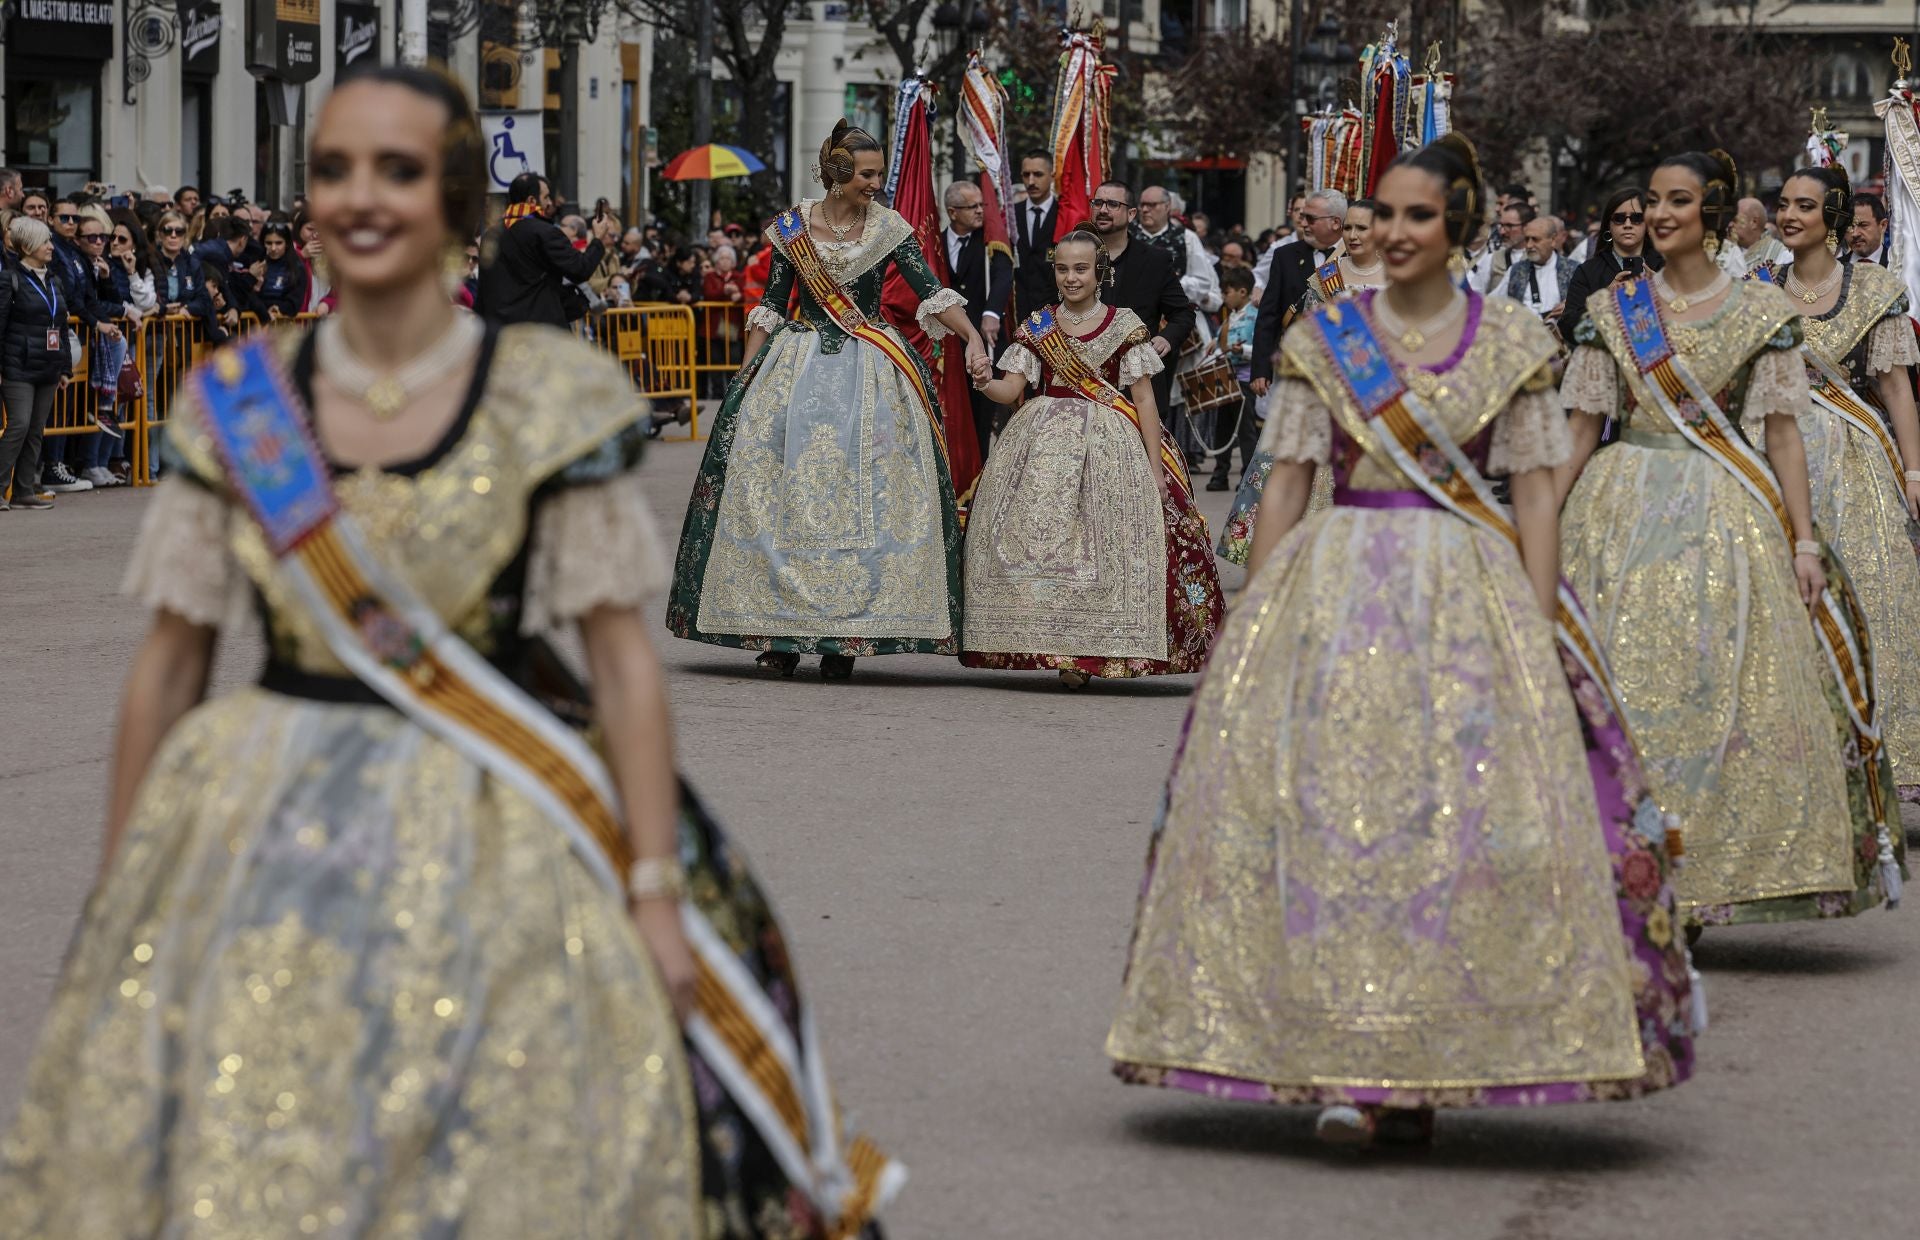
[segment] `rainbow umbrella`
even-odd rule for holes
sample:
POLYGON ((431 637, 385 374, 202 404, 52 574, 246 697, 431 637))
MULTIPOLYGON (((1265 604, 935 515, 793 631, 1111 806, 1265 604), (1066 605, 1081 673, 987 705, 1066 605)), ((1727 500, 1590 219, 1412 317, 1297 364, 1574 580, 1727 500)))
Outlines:
POLYGON ((668 181, 709 180, 743 176, 766 170, 764 162, 742 148, 718 144, 706 144, 683 152, 672 159, 665 167, 663 175, 668 181))

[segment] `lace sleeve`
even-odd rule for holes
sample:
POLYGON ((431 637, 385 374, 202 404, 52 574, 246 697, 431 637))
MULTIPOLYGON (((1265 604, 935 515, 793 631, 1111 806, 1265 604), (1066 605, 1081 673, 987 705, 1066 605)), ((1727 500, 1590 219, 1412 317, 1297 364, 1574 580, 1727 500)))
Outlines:
POLYGON ((1810 388, 1804 363, 1797 348, 1770 348, 1762 349, 1752 362, 1744 403, 1740 411, 1740 421, 1749 428, 1758 428, 1768 416, 1798 417, 1806 413, 1810 404, 1810 388))
POLYGON ((951 308, 965 306, 965 297, 955 289, 941 288, 921 301, 915 313, 916 321, 921 330, 932 340, 939 340, 953 333, 936 316, 951 308))
POLYGON ((1558 392, 1553 387, 1550 368, 1544 366, 1530 378, 1495 422, 1489 448, 1487 472, 1491 474, 1518 474, 1538 469, 1558 467, 1572 456, 1572 438, 1558 392))
POLYGON ((668 585, 672 570, 637 473, 630 470, 607 481, 562 489, 539 505, 531 542, 522 633, 530 635, 549 632, 578 619, 599 606, 630 607, 639 605, 668 585))
POLYGON ((1303 379, 1282 377, 1271 389, 1267 421, 1257 449, 1280 460, 1326 464, 1331 456, 1331 413, 1309 383, 1303 379))
POLYGON ((1006 373, 1020 374, 1031 388, 1040 386, 1042 378, 1042 364, 1039 358, 1022 343, 1015 341, 1005 348, 997 363, 998 368, 1006 373))
POLYGON ((1574 349, 1566 367, 1559 392, 1561 401, 1566 411, 1613 417, 1620 409, 1620 385, 1617 367, 1610 353, 1603 347, 1582 343, 1574 349))
POLYGON ((745 320, 746 327, 749 331, 758 328, 771 333, 780 329, 786 321, 784 315, 764 301, 749 310, 745 320))
POLYGON ((247 582, 231 552, 227 528, 232 511, 226 500, 203 485, 176 474, 161 481, 146 512, 121 588, 122 592, 148 608, 168 610, 199 626, 219 627, 233 614, 236 602, 244 598, 247 582))
POLYGON ((1868 336, 1867 371, 1868 375, 1876 375, 1900 366, 1920 365, 1920 346, 1917 346, 1912 323, 1903 313, 1883 319, 1871 329, 1868 336))
POLYGON ((1123 391, 1140 379, 1160 373, 1166 367, 1158 354, 1149 344, 1136 344, 1127 349, 1119 361, 1118 385, 1123 391))

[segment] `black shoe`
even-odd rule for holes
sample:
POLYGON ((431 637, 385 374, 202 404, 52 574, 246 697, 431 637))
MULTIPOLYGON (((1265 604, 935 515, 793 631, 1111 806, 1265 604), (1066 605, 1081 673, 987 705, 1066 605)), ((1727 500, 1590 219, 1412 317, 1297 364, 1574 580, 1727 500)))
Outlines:
POLYGON ((794 652, 766 651, 756 658, 756 667, 763 672, 771 673, 790 678, 794 675, 800 661, 800 655, 794 652))
POLYGON ((24 510, 46 510, 54 507, 53 497, 51 493, 45 492, 36 493, 30 492, 25 494, 16 494, 10 501, 10 508, 24 510))
POLYGON ((822 655, 820 670, 823 679, 849 680, 853 671, 855 660, 852 656, 833 654, 822 655))
POLYGON ((1205 489, 1210 492, 1223 492, 1230 489, 1230 483, 1226 476, 1217 474, 1210 477, 1205 489))

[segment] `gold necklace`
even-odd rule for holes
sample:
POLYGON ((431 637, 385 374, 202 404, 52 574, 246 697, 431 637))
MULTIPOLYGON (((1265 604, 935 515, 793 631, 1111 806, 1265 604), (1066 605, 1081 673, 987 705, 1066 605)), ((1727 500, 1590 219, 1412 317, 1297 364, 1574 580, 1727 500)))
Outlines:
POLYGON ((315 343, 318 368, 344 395, 363 404, 377 422, 391 422, 403 412, 413 394, 443 378, 464 361, 485 330, 478 318, 471 314, 459 313, 439 340, 406 364, 386 374, 377 373, 350 350, 336 321, 330 319, 319 328, 315 343))
POLYGON ((1058 317, 1061 321, 1076 326, 1089 321, 1106 309, 1104 303, 1096 297, 1092 303, 1090 309, 1084 313, 1076 315, 1066 309, 1063 302, 1059 308, 1058 317))
MULTIPOLYGON (((1675 313, 1684 313, 1690 308, 1715 298, 1732 283, 1730 274, 1723 270, 1707 286, 1694 293, 1680 293, 1675 290, 1673 296, 1666 298, 1668 307, 1675 313)), ((1663 272, 1655 275, 1656 287, 1669 291, 1674 291, 1663 272)))
POLYGON ((837 243, 846 245, 848 235, 855 227, 861 225, 865 220, 867 208, 863 205, 858 216, 851 222, 845 225, 838 225, 833 223, 824 205, 821 205, 819 213, 821 220, 833 234, 837 243))
POLYGON ((1808 286, 1799 279, 1797 271, 1790 265, 1785 282, 1787 291, 1807 305, 1815 305, 1832 291, 1844 274, 1844 267, 1836 263, 1834 270, 1816 286, 1808 286))
POLYGON ((1436 334, 1451 325, 1452 320, 1463 313, 1468 304, 1468 299, 1456 290, 1448 304, 1438 313, 1415 324, 1408 325, 1393 312, 1384 294, 1375 295, 1372 305, 1374 315, 1395 338, 1405 353, 1412 354, 1420 352, 1436 334))

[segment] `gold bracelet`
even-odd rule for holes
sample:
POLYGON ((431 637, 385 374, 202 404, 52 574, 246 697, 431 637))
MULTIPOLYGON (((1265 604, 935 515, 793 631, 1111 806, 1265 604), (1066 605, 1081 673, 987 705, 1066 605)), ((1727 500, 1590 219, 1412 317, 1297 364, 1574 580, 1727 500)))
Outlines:
POLYGON ((627 889, 629 897, 636 902, 658 899, 680 900, 686 892, 686 873, 677 858, 669 856, 645 858, 635 861, 628 872, 627 889))
POLYGON ((1794 548, 1796 556, 1812 556, 1818 558, 1822 555, 1822 545, 1816 540, 1797 540, 1794 548))

